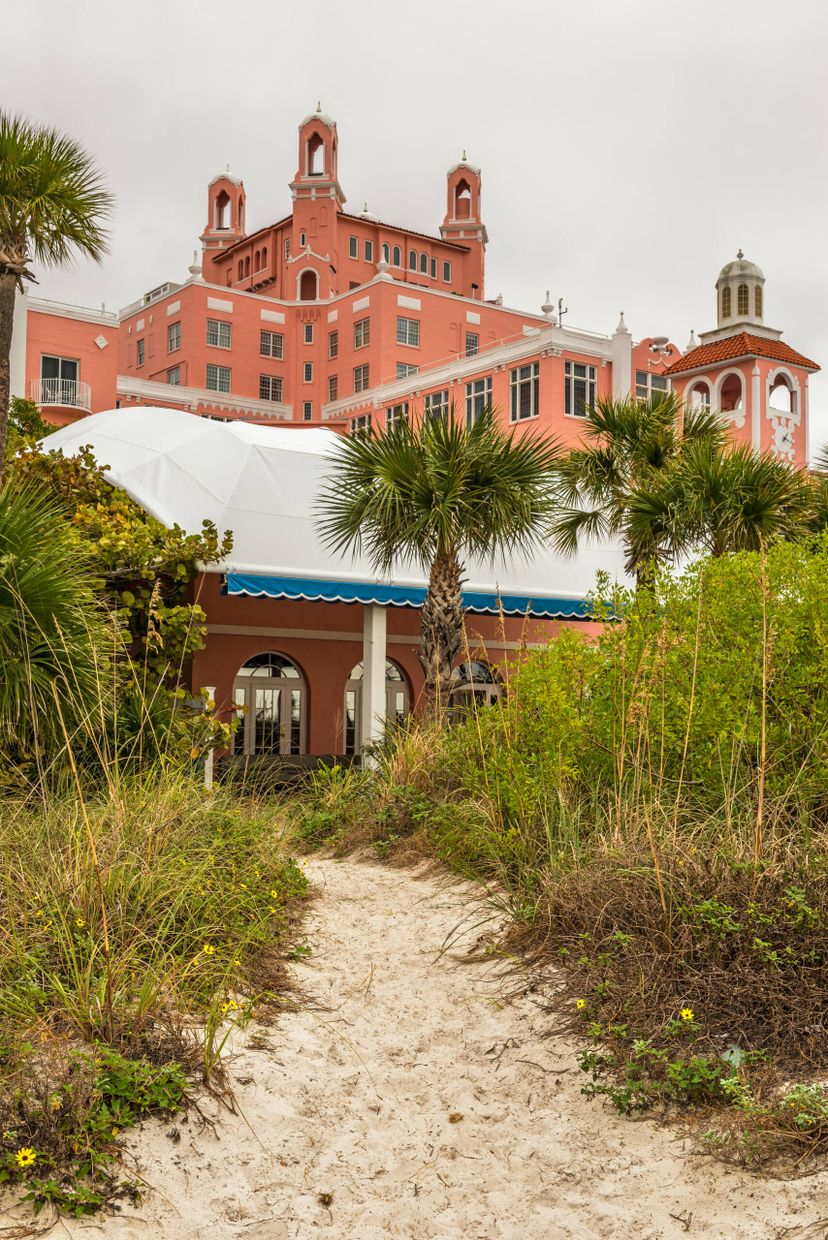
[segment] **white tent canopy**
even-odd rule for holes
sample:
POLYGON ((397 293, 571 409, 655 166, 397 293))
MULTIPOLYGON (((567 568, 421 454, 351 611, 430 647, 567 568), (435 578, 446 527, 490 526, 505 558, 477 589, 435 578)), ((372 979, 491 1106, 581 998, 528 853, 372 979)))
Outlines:
MULTIPOLYGON (((400 563, 391 578, 382 581, 364 558, 337 555, 322 544, 316 529, 315 505, 321 482, 330 469, 329 456, 339 436, 329 430, 254 426, 240 422, 222 423, 167 408, 135 407, 98 413, 59 430, 43 442, 43 449, 72 455, 88 444, 107 477, 163 523, 198 533, 204 520, 212 521, 220 532, 232 531, 234 546, 226 564, 207 566, 208 571, 227 572, 230 592, 412 605, 420 601, 426 582, 419 567, 400 563)), ((472 610, 494 611, 493 599, 505 601, 510 612, 529 609, 535 614, 574 615, 583 612, 582 600, 593 587, 598 569, 607 569, 613 578, 623 578, 623 558, 617 546, 587 546, 570 560, 546 548, 531 559, 513 558, 503 564, 468 562, 464 595, 472 610)))

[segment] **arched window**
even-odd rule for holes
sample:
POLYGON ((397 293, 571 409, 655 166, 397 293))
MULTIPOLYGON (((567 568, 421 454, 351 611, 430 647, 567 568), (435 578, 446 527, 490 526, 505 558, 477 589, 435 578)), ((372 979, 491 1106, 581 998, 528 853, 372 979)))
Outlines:
POLYGON ((392 265, 399 268, 401 265, 401 251, 400 247, 395 245, 393 248, 393 252, 392 265))
POLYGON ((455 218, 469 218, 471 213, 471 190, 467 180, 461 180, 457 185, 455 192, 455 218))
POLYGON ((769 407, 776 411, 789 414, 795 412, 795 395, 791 384, 787 376, 780 374, 774 380, 770 392, 769 407))
POLYGON ((244 273, 244 266, 243 261, 241 258, 238 263, 238 279, 242 280, 244 273))
POLYGON ((250 257, 251 256, 247 255, 244 261, 244 272, 246 278, 250 275, 250 257))
POLYGON ((386 263, 390 264, 390 247, 388 243, 383 243, 381 249, 382 247, 382 258, 386 263))
POLYGON ((741 376, 734 372, 726 376, 721 386, 719 400, 719 408, 724 412, 730 412, 742 409, 743 405, 743 384, 741 376))
POLYGON ((236 755, 254 756, 260 754, 302 754, 305 750, 305 713, 306 687, 301 672, 289 659, 278 653, 266 652, 249 659, 238 672, 233 685, 233 704, 242 719, 232 739, 232 752, 236 755))
POLYGON ((307 146, 307 172, 309 176, 320 176, 324 175, 324 144, 322 139, 318 133, 314 133, 308 141, 307 146))
POLYGON ((739 284, 737 291, 737 315, 741 317, 749 314, 749 290, 747 284, 739 284))
POLYGON ((254 259, 254 270, 258 271, 260 269, 261 261, 261 251, 256 249, 254 259))
MULTIPOLYGON (((364 672, 363 663, 359 662, 352 670, 345 688, 343 741, 345 755, 358 753, 361 732, 362 710, 362 692, 364 672)), ((407 680, 399 666, 387 659, 385 671, 385 715, 387 724, 401 725, 410 711, 410 692, 407 680)))
POLYGON ((754 313, 755 317, 761 318, 763 314, 763 291, 761 285, 756 285, 754 291, 754 313))
POLYGON ((299 300, 316 300, 318 297, 318 276, 316 272, 312 270, 307 270, 302 273, 300 280, 299 293, 299 300))
POLYGON ((412 249, 409 253, 409 269, 416 271, 417 267, 417 256, 416 251, 412 249))
POLYGON ((730 286, 726 286, 722 291, 722 318, 725 319, 731 317, 732 311, 732 290, 730 286))
POLYGON ((420 261, 419 265, 421 273, 428 274, 429 264, 428 259, 428 255, 425 253, 420 253, 420 261))
POLYGON ((265 268, 267 266, 268 258, 268 250, 266 246, 262 248, 261 255, 261 260, 262 268, 265 268))
POLYGON ((238 224, 240 233, 244 231, 244 201, 240 198, 238 202, 238 224))
POLYGON ((452 671, 450 700, 451 706, 468 709, 492 704, 500 698, 502 688, 496 671, 488 663, 481 660, 472 660, 461 664, 452 671))
POLYGON ((231 204, 230 199, 226 191, 222 190, 217 196, 215 202, 215 229, 228 229, 232 226, 231 213, 231 204))
POLYGON ((711 393, 709 385, 706 381, 700 380, 693 384, 686 392, 686 399, 692 409, 709 409, 711 405, 711 393))

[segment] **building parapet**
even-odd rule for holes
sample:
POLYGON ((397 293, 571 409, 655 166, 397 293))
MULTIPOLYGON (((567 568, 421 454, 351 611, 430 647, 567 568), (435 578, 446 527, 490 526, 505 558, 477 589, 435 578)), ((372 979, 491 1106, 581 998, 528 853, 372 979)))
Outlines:
POLYGON ((293 420, 293 405, 253 398, 238 397, 216 391, 118 375, 116 388, 118 396, 146 401, 160 406, 179 405, 194 413, 200 408, 207 408, 230 413, 252 414, 258 418, 281 422, 293 420))
POLYGON ((108 311, 102 306, 100 310, 95 310, 90 308, 48 299, 28 297, 27 302, 27 308, 31 311, 112 326, 118 326, 119 320, 118 314, 108 311))

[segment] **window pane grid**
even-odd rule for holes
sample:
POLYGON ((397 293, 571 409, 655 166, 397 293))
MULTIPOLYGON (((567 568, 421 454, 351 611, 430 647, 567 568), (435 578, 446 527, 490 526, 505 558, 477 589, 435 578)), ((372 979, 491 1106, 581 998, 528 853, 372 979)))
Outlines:
POLYGON ((467 424, 470 428, 485 410, 491 407, 492 391, 492 376, 488 376, 466 383, 466 412, 467 424))
POLYGON ((420 343, 420 321, 402 317, 397 317, 397 333, 396 337, 397 343, 414 347, 419 347, 420 343))
POLYGON ((206 388, 209 390, 230 393, 230 388, 231 372, 230 368, 220 366, 213 364, 208 364, 206 374, 206 388))
POLYGON ((232 324, 212 319, 207 319, 206 341, 208 345, 229 349, 231 346, 232 324))
POLYGON ((596 392, 596 379, 597 371, 594 365, 565 361, 565 415, 575 417, 587 417, 587 408, 595 404, 596 392))
POLYGON ((264 330, 260 330, 260 355, 279 359, 283 359, 284 345, 284 339, 282 334, 264 330))
POLYGON ((281 377, 268 375, 260 375, 259 384, 259 398, 265 400, 281 402, 283 394, 283 380, 281 377))
POLYGON ((357 349, 367 346, 370 341, 370 318, 365 318, 354 323, 354 348, 357 349))

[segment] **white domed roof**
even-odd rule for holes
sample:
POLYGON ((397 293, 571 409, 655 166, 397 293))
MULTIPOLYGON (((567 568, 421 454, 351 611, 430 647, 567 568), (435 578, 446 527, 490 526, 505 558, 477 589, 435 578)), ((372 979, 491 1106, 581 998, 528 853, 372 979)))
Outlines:
POLYGON ((467 158, 465 150, 461 160, 449 169, 447 175, 450 176, 456 171, 462 168, 469 170, 473 175, 480 175, 480 167, 473 165, 467 158))
POLYGON ((225 170, 222 171, 211 180, 210 185, 212 185, 221 180, 226 180, 237 186, 241 186, 243 183, 241 178, 231 173, 228 165, 225 170))
POLYGON ((741 248, 737 253, 736 259, 726 264, 720 271, 717 282, 735 277, 742 276, 764 281, 764 274, 756 264, 744 258, 741 248))
POLYGON ((319 122, 330 128, 335 128, 336 124, 335 120, 321 111, 321 103, 317 103, 317 110, 313 113, 306 116, 299 126, 300 130, 309 123, 314 121, 319 122))

